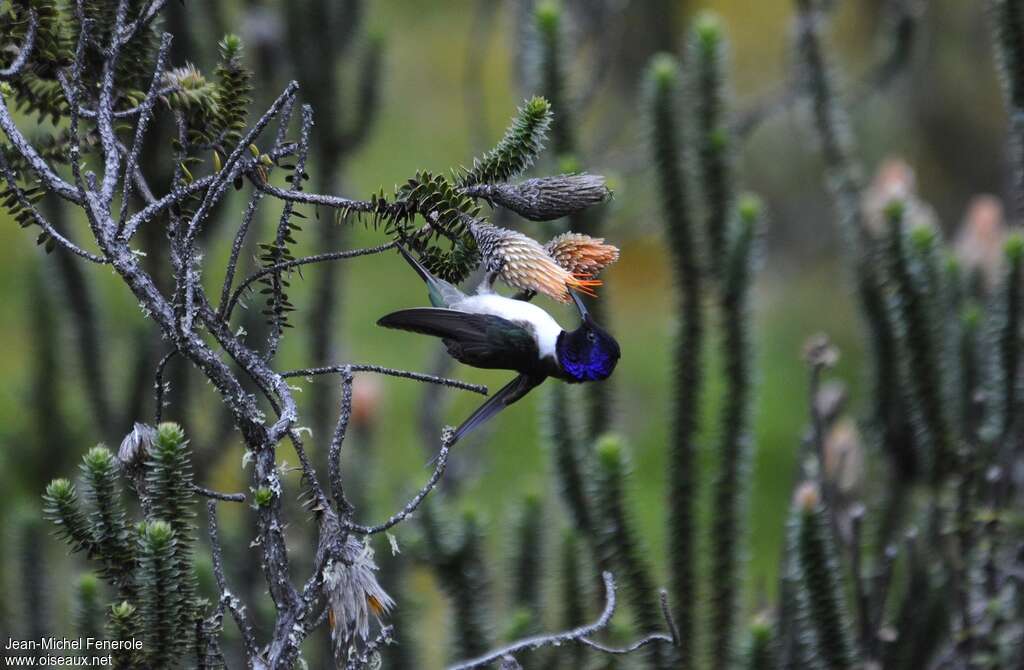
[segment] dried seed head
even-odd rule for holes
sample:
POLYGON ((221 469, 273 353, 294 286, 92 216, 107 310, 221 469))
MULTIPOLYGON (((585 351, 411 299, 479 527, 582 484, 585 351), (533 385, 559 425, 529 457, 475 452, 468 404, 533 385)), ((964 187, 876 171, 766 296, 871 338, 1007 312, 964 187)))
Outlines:
POLYGON ((118 451, 117 458, 126 469, 131 470, 144 462, 146 455, 157 436, 157 432, 155 428, 147 424, 135 422, 132 430, 123 438, 118 451))
POLYGON ((492 204, 506 208, 528 219, 536 221, 548 221, 564 217, 606 200, 611 195, 603 177, 589 174, 568 174, 562 175, 529 179, 516 184, 501 183, 474 186, 467 189, 467 195, 479 195, 492 204))
POLYGON ((864 194, 862 203, 865 215, 865 224, 872 237, 883 238, 890 230, 886 212, 892 203, 898 202, 902 205, 903 219, 907 228, 922 226, 937 228, 935 213, 931 207, 918 197, 917 190, 916 175, 910 165, 900 158, 894 157, 885 160, 879 167, 871 184, 864 194))
POLYGON ((1002 202, 998 198, 988 195, 979 195, 972 200, 960 228, 955 245, 956 256, 966 271, 979 273, 984 280, 987 287, 991 287, 998 281, 1004 261, 1003 248, 1008 234, 1002 202))
POLYGON ((340 559, 331 561, 325 569, 324 582, 330 609, 331 633, 335 646, 347 646, 356 634, 364 640, 369 638, 369 618, 371 613, 379 619, 388 613, 395 606, 395 602, 382 588, 376 578, 377 565, 374 560, 372 549, 350 535, 346 540, 340 559))
POLYGON ((596 276, 608 266, 619 259, 619 248, 605 243, 603 238, 595 238, 585 235, 571 232, 559 235, 548 242, 544 248, 553 259, 563 268, 574 274, 596 276))
POLYGON ((863 481, 865 462, 863 446, 858 428, 852 419, 844 418, 836 423, 824 438, 824 474, 838 492, 846 496, 855 495, 863 481))
POLYGON ((815 410, 825 423, 833 421, 842 411, 846 403, 847 397, 846 385, 842 382, 837 380, 830 380, 822 384, 814 399, 815 410))
POLYGON ((794 498, 795 505, 803 512, 810 512, 814 510, 820 502, 820 493, 817 484, 809 481, 800 484, 797 489, 794 498))
POLYGON ((810 337, 805 343, 803 349, 803 356, 805 361, 810 365, 814 367, 820 367, 831 368, 839 361, 839 349, 833 345, 827 335, 819 333, 810 337))
POLYGON ((498 274, 505 283, 512 287, 544 294, 561 302, 570 302, 568 289, 572 288, 588 295, 595 295, 593 289, 600 285, 600 281, 577 275, 560 266, 538 242, 521 233, 487 224, 474 224, 472 230, 487 270, 498 274))

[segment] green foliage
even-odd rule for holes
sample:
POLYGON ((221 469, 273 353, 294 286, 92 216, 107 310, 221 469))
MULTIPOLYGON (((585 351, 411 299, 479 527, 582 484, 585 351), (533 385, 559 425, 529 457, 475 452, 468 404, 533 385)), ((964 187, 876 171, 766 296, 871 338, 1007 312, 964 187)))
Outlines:
POLYGON ((674 362, 675 366, 669 463, 669 486, 668 559, 670 571, 670 598, 680 636, 680 668, 689 669, 695 662, 694 644, 696 627, 696 616, 690 604, 697 601, 696 558, 696 525, 695 510, 697 490, 695 441, 703 380, 702 359, 704 333, 702 303, 702 273, 697 261, 696 237, 691 220, 684 163, 682 123, 678 111, 678 99, 680 87, 679 67, 674 57, 666 53, 653 57, 647 73, 647 108, 652 128, 651 149, 656 171, 662 215, 678 281, 679 307, 682 322, 675 344, 674 362))
POLYGON ((1020 368, 1022 339, 1021 330, 1024 309, 1021 283, 1024 279, 1024 263, 1021 256, 1024 251, 1024 237, 1016 233, 1007 239, 1004 246, 1005 267, 995 295, 988 328, 989 336, 988 386, 991 391, 992 401, 989 405, 990 414, 985 429, 985 439, 993 441, 1007 434, 1011 427, 1019 401, 1018 373, 1020 368))
POLYGON ((433 273, 443 279, 456 283, 463 281, 479 263, 479 252, 468 225, 479 216, 480 208, 473 198, 459 192, 454 184, 445 177, 427 172, 419 172, 397 191, 396 200, 404 209, 417 212, 431 224, 431 229, 425 236, 418 234, 411 219, 399 217, 390 222, 386 230, 401 240, 408 240, 413 247, 421 252, 421 261, 433 273), (442 249, 439 245, 428 246, 429 242, 443 237, 449 241, 448 249, 442 249))
POLYGON ((252 74, 244 65, 242 61, 243 44, 238 35, 228 34, 219 43, 220 58, 215 72, 216 82, 215 97, 217 112, 216 135, 221 137, 225 150, 229 152, 238 142, 246 126, 248 108, 252 102, 252 74))
POLYGON ((746 647, 742 666, 748 670, 777 670, 778 666, 772 627, 766 616, 761 615, 755 618, 748 627, 746 647))
POLYGON ((75 630, 80 637, 87 638, 102 639, 103 614, 100 599, 100 584, 95 574, 85 573, 79 579, 76 587, 75 622, 75 630))
MULTIPOLYGON (((125 642, 141 638, 141 629, 136 607, 126 600, 110 606, 107 624, 107 639, 125 642)), ((142 660, 140 652, 132 648, 122 649, 113 650, 113 667, 117 670, 130 670, 141 666, 142 660)))
POLYGON ((540 61, 538 65, 540 91, 549 102, 551 109, 556 111, 551 120, 550 129, 553 149, 557 157, 572 156, 576 151, 575 126, 570 104, 567 98, 563 30, 563 10, 559 3, 554 0, 546 0, 537 4, 534 14, 537 35, 539 39, 538 52, 540 61))
POLYGON ((724 261, 725 245, 733 203, 733 174, 732 141, 727 114, 725 88, 726 45, 721 24, 717 16, 710 13, 704 13, 695 18, 689 41, 689 59, 694 65, 694 80, 692 86, 695 109, 694 115, 697 150, 696 170, 700 180, 703 209, 704 234, 708 245, 709 271, 716 276, 724 261))
POLYGON ((534 97, 524 103, 518 110, 511 125, 497 146, 480 158, 475 159, 471 170, 465 170, 458 180, 460 186, 508 181, 530 167, 543 147, 552 118, 551 105, 544 98, 534 97))
POLYGON ((425 541, 424 558, 434 567, 451 605, 454 638, 451 656, 455 659, 473 658, 486 652, 490 647, 493 636, 488 607, 490 586, 479 521, 476 515, 468 511, 462 514, 457 528, 453 522, 444 523, 439 520, 441 502, 433 499, 424 505, 421 520, 425 541))
POLYGON ((154 667, 175 667, 191 631, 181 627, 183 609, 187 607, 179 587, 183 576, 179 569, 177 542, 175 531, 170 524, 164 521, 149 521, 141 530, 139 541, 139 567, 141 590, 140 604, 143 638, 143 652, 147 662, 154 667))
POLYGON ((536 495, 528 495, 522 503, 516 528, 514 550, 509 553, 514 557, 512 589, 514 601, 528 612, 533 620, 537 622, 542 611, 543 599, 542 583, 544 554, 543 531, 543 508, 540 498, 536 495))
POLYGON ((269 488, 265 486, 261 486, 254 491, 254 504, 258 507, 266 507, 271 504, 273 497, 273 491, 269 488))
POLYGON ((802 585, 806 592, 811 625, 815 633, 815 652, 827 669, 834 670, 846 670, 854 667, 854 659, 839 577, 838 566, 828 535, 828 528, 824 510, 819 501, 817 491, 805 489, 798 493, 796 514, 798 518, 795 550, 802 579, 802 585))
MULTIPOLYGON (((173 667, 194 636, 200 605, 196 596, 196 582, 192 561, 194 502, 191 468, 185 435, 179 425, 165 422, 157 427, 155 438, 146 448, 143 483, 139 490, 147 520, 130 527, 121 499, 121 479, 124 475, 116 458, 105 446, 94 447, 85 454, 81 468, 88 511, 83 510, 74 485, 67 479, 55 479, 47 486, 44 498, 46 516, 57 525, 58 535, 77 551, 83 551, 99 564, 99 577, 118 588, 119 603, 110 607, 106 633, 110 639, 123 640, 139 637, 144 639, 143 659, 127 649, 115 654, 115 667, 132 668, 145 661, 151 667, 173 667)), ((89 625, 98 638, 101 615, 99 591, 95 578, 86 576, 80 584, 80 626, 89 625)))
POLYGON ((885 209, 890 227, 887 248, 888 273, 893 285, 892 318, 900 338, 900 346, 906 360, 910 402, 920 442, 931 465, 933 483, 937 483, 950 471, 955 452, 946 404, 943 367, 941 354, 944 343, 937 309, 939 286, 935 285, 933 260, 930 256, 934 242, 934 234, 919 227, 908 233, 904 224, 904 204, 895 201, 885 209))
POLYGON ((752 377, 750 366, 751 331, 747 309, 750 280, 752 273, 752 248, 761 213, 761 205, 755 196, 743 196, 738 207, 738 214, 727 243, 720 303, 722 327, 722 356, 725 362, 726 388, 720 423, 721 440, 718 449, 718 472, 714 482, 711 530, 711 658, 714 667, 729 668, 733 662, 738 599, 741 583, 739 572, 743 553, 741 523, 744 511, 742 507, 751 443, 750 417, 751 413, 752 377))
POLYGON ((104 576, 112 581, 123 589, 131 589, 134 549, 122 502, 118 462, 106 447, 98 446, 89 450, 83 459, 82 472, 86 487, 86 497, 92 508, 87 520, 93 545, 106 564, 104 576))
POLYGON ((47 485, 44 497, 44 513, 58 528, 57 535, 71 546, 74 551, 86 551, 92 553, 94 545, 85 514, 81 510, 76 488, 68 479, 55 479, 47 485))
MULTIPOLYGON (((600 524, 597 529, 597 549, 604 565, 610 566, 624 583, 628 601, 631 607, 636 628, 644 633, 661 631, 662 623, 658 614, 658 595, 652 580, 649 567, 636 529, 629 512, 626 497, 626 486, 628 471, 623 442, 616 436, 605 436, 600 439, 595 447, 596 459, 595 488, 600 524)), ((651 668, 671 668, 664 649, 653 644, 649 657, 651 668)))

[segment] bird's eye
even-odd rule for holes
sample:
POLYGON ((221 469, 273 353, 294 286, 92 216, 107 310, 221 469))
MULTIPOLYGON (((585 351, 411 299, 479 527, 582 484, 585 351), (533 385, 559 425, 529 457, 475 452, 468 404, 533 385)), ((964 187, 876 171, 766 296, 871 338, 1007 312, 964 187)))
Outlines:
POLYGON ((595 342, 597 338, 595 333, 591 331, 587 333, 587 338, 591 343, 595 342))

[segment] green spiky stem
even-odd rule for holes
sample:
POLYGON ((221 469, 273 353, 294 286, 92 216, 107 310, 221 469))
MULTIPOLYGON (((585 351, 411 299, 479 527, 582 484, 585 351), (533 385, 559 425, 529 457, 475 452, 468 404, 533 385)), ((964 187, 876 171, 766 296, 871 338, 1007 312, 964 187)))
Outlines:
POLYGON ((507 181, 526 170, 532 165, 543 146, 552 117, 550 104, 544 98, 534 97, 524 103, 518 110, 510 126, 497 146, 480 158, 474 160, 473 168, 462 175, 459 181, 460 186, 507 181))
POLYGON ((747 309, 751 270, 752 246, 761 208, 758 200, 747 197, 741 204, 725 262, 720 305, 723 325, 723 352, 727 385, 721 417, 721 441, 717 451, 719 456, 718 473, 713 486, 711 596, 711 667, 725 669, 733 666, 738 593, 740 588, 739 568, 742 552, 740 544, 743 493, 750 445, 750 403, 751 387, 749 327, 747 309))
POLYGON ((908 234, 904 225, 904 206, 896 201, 888 207, 886 213, 890 228, 887 249, 889 272, 896 292, 893 313, 900 332, 901 350, 906 357, 911 404, 921 440, 928 450, 931 465, 932 481, 936 485, 949 472, 955 457, 952 435, 946 410, 944 379, 940 356, 941 344, 937 335, 943 331, 942 323, 938 322, 933 303, 935 287, 930 287, 927 255, 935 232, 920 228, 908 234), (914 251, 908 248, 913 243, 914 251))
POLYGON ((679 666, 685 670, 693 667, 696 625, 694 610, 697 602, 695 546, 696 542, 695 503, 697 492, 695 439, 702 386, 703 321, 701 299, 702 273, 698 267, 684 173, 680 124, 677 108, 679 89, 678 65, 673 57, 665 54, 654 57, 648 71, 650 97, 648 103, 653 125, 653 156, 657 169, 659 189, 667 236, 679 277, 681 328, 675 343, 675 372, 673 398, 673 429, 670 448, 668 505, 669 509, 669 541, 670 597, 681 643, 679 650, 679 666))
POLYGON ((726 45, 720 21, 716 15, 708 12, 696 17, 689 41, 690 58, 696 73, 695 89, 697 153, 697 171, 699 175, 703 202, 704 233, 709 249, 709 271, 717 277, 725 260, 727 230, 732 212, 734 193, 732 170, 732 139, 725 108, 725 73, 726 45))
MULTIPOLYGON (((626 587, 636 628, 643 633, 657 632, 661 626, 658 604, 658 595, 650 575, 650 569, 643 556, 638 535, 627 510, 626 493, 627 466, 621 440, 613 436, 604 436, 596 446, 596 495, 601 522, 597 537, 597 548, 604 565, 614 566, 626 587)), ((661 645, 652 645, 648 658, 651 667, 656 669, 672 667, 661 645)))
POLYGON ((168 667, 186 645, 189 631, 179 628, 182 600, 178 587, 181 576, 177 566, 175 533, 170 524, 164 521, 151 521, 141 529, 139 557, 142 590, 141 601, 141 615, 143 623, 143 652, 149 664, 156 668, 168 667))
POLYGON ((854 666, 848 625, 842 603, 842 595, 837 573, 838 568, 827 532, 827 521, 823 507, 815 501, 813 504, 804 504, 797 511, 799 518, 798 543, 798 558, 803 585, 807 592, 811 624, 815 632, 816 649, 825 667, 831 670, 851 670, 854 666))
POLYGON ((104 561, 103 575, 117 585, 124 597, 133 596, 135 587, 133 575, 135 562, 135 553, 121 498, 121 491, 119 481, 119 467, 112 453, 106 447, 98 446, 89 450, 83 459, 81 468, 87 487, 87 496, 93 508, 88 517, 88 527, 97 553, 104 561))
POLYGON ((747 646, 742 666, 748 670, 777 670, 778 666, 772 627, 764 617, 758 617, 749 625, 747 646))

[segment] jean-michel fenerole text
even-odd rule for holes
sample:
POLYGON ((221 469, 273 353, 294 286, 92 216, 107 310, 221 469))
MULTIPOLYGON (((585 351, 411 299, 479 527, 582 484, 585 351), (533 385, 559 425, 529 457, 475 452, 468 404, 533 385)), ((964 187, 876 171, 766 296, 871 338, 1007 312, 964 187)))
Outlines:
POLYGON ((103 651, 126 650, 138 650, 142 648, 142 640, 108 640, 89 637, 84 638, 44 637, 37 639, 24 639, 8 638, 4 646, 4 651, 103 651))

